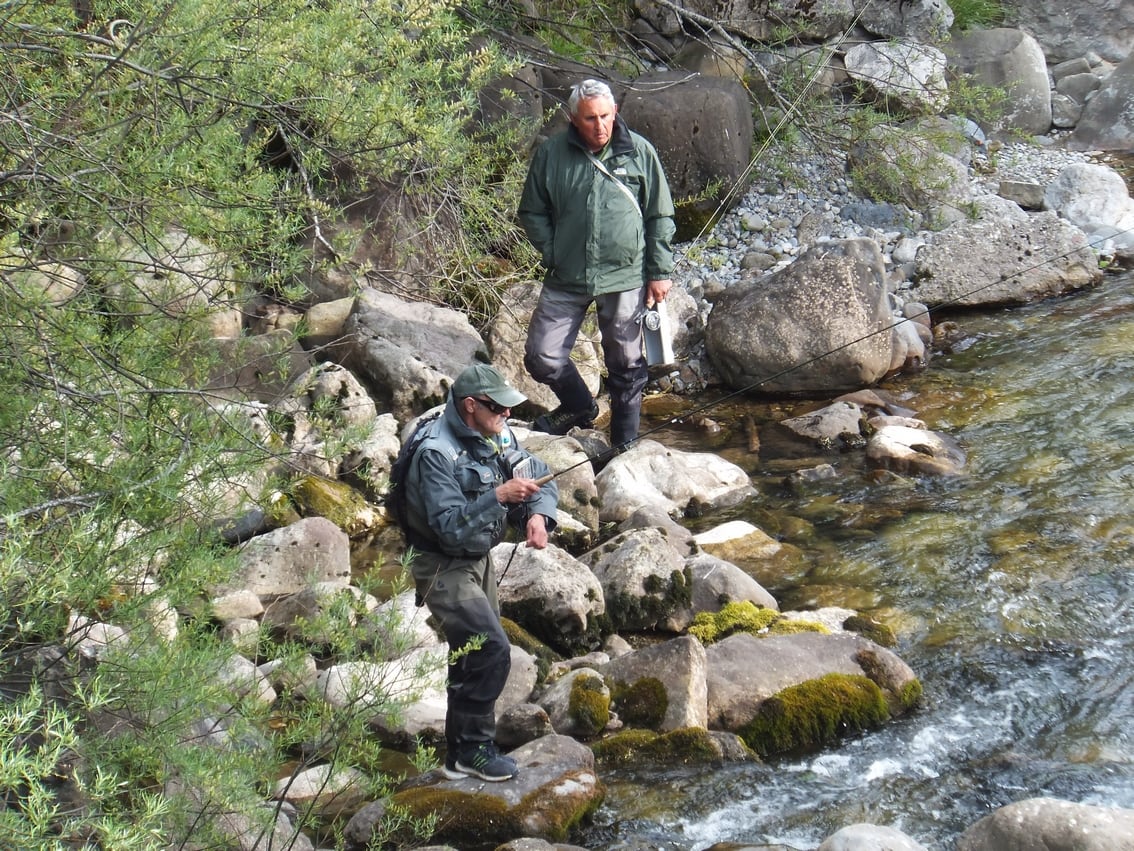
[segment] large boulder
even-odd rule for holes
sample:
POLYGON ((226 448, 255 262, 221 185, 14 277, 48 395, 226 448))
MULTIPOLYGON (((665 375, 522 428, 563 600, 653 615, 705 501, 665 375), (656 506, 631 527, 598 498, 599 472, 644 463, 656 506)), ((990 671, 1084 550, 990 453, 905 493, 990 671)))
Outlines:
POLYGON ((891 41, 887 42, 864 42, 847 49, 844 59, 848 75, 868 90, 873 90, 881 104, 895 106, 914 114, 933 114, 942 110, 948 102, 948 86, 946 80, 946 57, 938 48, 909 41, 891 41))
POLYGON ((677 241, 686 241, 699 235, 706 222, 744 194, 750 172, 753 134, 752 108, 747 91, 738 80, 707 76, 691 76, 683 72, 658 72, 640 76, 620 100, 620 112, 631 128, 653 142, 663 164, 675 200, 696 197, 697 201, 677 206, 677 241), (705 191, 711 186, 714 190, 709 197, 705 191))
POLYGON ((453 378, 472 362, 488 360, 485 344, 464 313, 422 302, 410 302, 388 293, 367 288, 358 295, 352 314, 344 326, 344 332, 351 341, 346 363, 369 387, 377 403, 403 421, 445 401, 453 378))
POLYGON ((625 725, 667 731, 691 727, 708 728, 705 649, 699 640, 691 636, 682 636, 668 641, 642 648, 620 656, 600 668, 600 672, 610 685, 613 698, 613 708, 625 725))
POLYGON ((223 591, 245 589, 265 599, 302 591, 314 582, 334 582, 346 586, 351 579, 350 547, 348 535, 327 518, 310 516, 287 526, 252 538, 241 549, 238 555, 238 569, 232 581, 223 591))
POLYGON ((1011 0, 1002 4, 1007 24, 1028 31, 1041 43, 1049 62, 1059 62, 1083 56, 1092 52, 1111 62, 1119 62, 1128 55, 1134 42, 1134 9, 1128 0, 1083 0, 1073 3, 1062 0, 1011 0))
POLYGON ((697 513, 710 508, 723 508, 738 504, 756 493, 746 472, 735 464, 710 453, 691 453, 667 447, 656 441, 643 438, 634 443, 630 449, 612 459, 596 477, 600 504, 600 521, 619 523, 648 506, 655 507, 669 516, 680 516, 686 513, 697 513))
POLYGON ((1086 104, 1073 132, 1066 142, 1071 150, 1102 150, 1128 152, 1134 151, 1134 51, 1108 76, 1101 87, 1086 104))
POLYGON ((615 631, 637 631, 661 629, 671 622, 675 612, 689 610, 691 598, 691 579, 684 554, 673 545, 661 529, 647 528, 621 533, 581 558, 590 567, 601 584, 610 622, 615 631))
POLYGON ((859 3, 857 23, 864 29, 873 34, 889 38, 905 38, 925 42, 940 42, 946 40, 954 21, 954 12, 945 0, 904 0, 897 3, 879 3, 873 2, 859 3))
POLYGON ((912 670, 892 652, 863 637, 849 633, 804 632, 763 637, 740 631, 706 648, 709 728, 739 733, 756 753, 771 754, 785 750, 812 749, 831 742, 841 733, 872 728, 911 709, 921 697, 921 686, 912 670))
POLYGON ((606 610, 603 590, 599 580, 588 568, 553 544, 541 550, 528 548, 523 544, 502 543, 493 549, 493 557, 499 579, 498 592, 502 613, 543 642, 560 651, 590 650, 600 642, 600 621, 606 610))
POLYGON ((1044 206, 1083 230, 1092 246, 1101 248, 1109 239, 1117 252, 1125 256, 1134 256, 1134 202, 1121 175, 1110 167, 1092 163, 1076 163, 1063 169, 1044 191, 1044 206))
POLYGON ((819 245, 782 270, 755 281, 743 281, 731 286, 718 298, 709 317, 706 336, 707 351, 720 376, 733 388, 764 393, 834 392, 863 388, 880 380, 890 369, 893 353, 893 317, 883 279, 881 252, 874 240, 860 239, 819 245))
POLYGON ((956 845, 957 851, 1029 851, 1034 848, 1049 851, 1134 851, 1134 810, 1080 804, 1052 798, 1041 797, 1023 800, 1000 808, 968 828, 961 836, 956 845))
POLYGON ((983 128, 989 133, 1023 133, 1033 135, 1045 134, 1050 130, 1052 122, 1051 90, 1044 53, 1038 42, 1023 30, 1008 28, 972 29, 944 45, 951 67, 958 75, 970 76, 977 84, 1005 89, 1008 96, 1005 113, 992 126, 983 128))
POLYGON ((914 282, 902 294, 929 306, 973 307, 991 305, 1020 305, 1091 285, 1102 279, 1097 260, 1081 230, 1051 212, 1041 212, 1022 219, 1000 218, 958 223, 934 236, 933 242, 922 247, 917 251, 914 282))

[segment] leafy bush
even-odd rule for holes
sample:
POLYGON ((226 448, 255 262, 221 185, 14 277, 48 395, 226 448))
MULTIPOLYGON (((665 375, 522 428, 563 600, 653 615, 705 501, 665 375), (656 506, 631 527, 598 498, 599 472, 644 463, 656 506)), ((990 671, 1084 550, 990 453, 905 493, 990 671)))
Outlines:
MULTIPOLYGON (((211 511, 237 491, 230 484, 266 467, 272 451, 205 389, 220 357, 201 329, 212 316, 233 315, 256 289, 302 299, 295 276, 312 262, 300 238, 320 234, 334 193, 365 191, 372 180, 411 181, 425 188, 459 186, 478 222, 502 219, 484 212, 501 175, 489 169, 488 144, 463 135, 480 88, 506 66, 492 48, 472 46, 472 34, 452 0, 343 0, 325 4, 300 0, 95 0, 75 4, 13 0, 0 18, 5 114, 0 130, 0 376, 6 395, 0 410, 0 719, 0 832, 20 848, 56 847, 61 837, 95 848, 220 847, 206 814, 224 812, 274 822, 264 791, 285 761, 312 759, 362 768, 378 790, 383 782, 369 731, 358 712, 295 701, 288 719, 269 719, 244 685, 216 676, 236 655, 209 617, 206 590, 230 576, 233 558, 209 524, 211 511), (204 245, 222 261, 187 275, 167 244, 174 232, 181 247, 204 245), (82 661, 76 648, 94 627, 113 637, 96 665, 82 661), (146 296, 139 279, 156 286, 189 279, 202 290, 146 296), (192 722, 215 719, 207 736, 192 722), (203 747, 216 735, 225 747, 203 747)), ((340 618, 324 630, 347 659, 368 652, 340 618)), ((259 642, 277 660, 296 650, 259 642)), ((304 830, 318 819, 302 811, 296 824, 304 830)))
POLYGON ((1000 25, 1005 20, 1005 10, 1000 0, 950 0, 949 4, 954 14, 954 27, 961 32, 974 28, 990 27, 1000 25))

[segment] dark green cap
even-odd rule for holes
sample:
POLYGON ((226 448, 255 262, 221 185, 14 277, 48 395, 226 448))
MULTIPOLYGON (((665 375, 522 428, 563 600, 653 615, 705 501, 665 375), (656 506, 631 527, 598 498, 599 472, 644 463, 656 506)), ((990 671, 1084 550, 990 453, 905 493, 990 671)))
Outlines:
POLYGON ((508 407, 515 407, 528 398, 511 386, 496 368, 488 364, 478 363, 464 369, 457 378, 452 387, 452 394, 456 399, 473 396, 485 396, 499 404, 508 407))

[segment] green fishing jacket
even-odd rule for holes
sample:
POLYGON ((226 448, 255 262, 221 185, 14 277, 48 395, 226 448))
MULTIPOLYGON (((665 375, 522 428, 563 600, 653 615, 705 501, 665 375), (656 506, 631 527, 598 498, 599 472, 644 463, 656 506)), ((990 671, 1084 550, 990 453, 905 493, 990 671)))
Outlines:
POLYGON ((574 127, 545 141, 533 155, 518 208, 519 220, 533 246, 540 251, 545 271, 544 285, 571 292, 595 296, 641 288, 646 281, 669 278, 673 269, 674 206, 662 166, 652 143, 629 129, 621 117, 617 116, 609 144, 599 156, 612 176, 607 176, 592 162, 574 127), (612 177, 630 189, 638 205, 612 182, 612 177))

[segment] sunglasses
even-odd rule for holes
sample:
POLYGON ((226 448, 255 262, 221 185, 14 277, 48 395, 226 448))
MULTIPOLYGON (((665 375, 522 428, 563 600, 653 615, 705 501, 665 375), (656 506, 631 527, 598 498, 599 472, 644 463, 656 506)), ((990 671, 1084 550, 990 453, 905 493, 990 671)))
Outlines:
POLYGON ((510 410, 510 406, 501 405, 489 399, 483 399, 476 397, 471 397, 476 401, 495 415, 501 415, 510 410))

